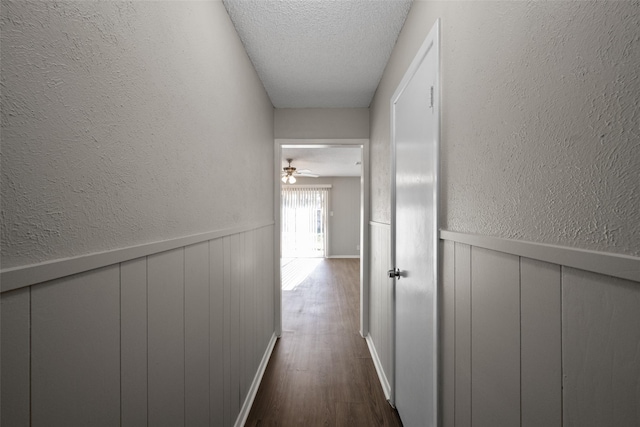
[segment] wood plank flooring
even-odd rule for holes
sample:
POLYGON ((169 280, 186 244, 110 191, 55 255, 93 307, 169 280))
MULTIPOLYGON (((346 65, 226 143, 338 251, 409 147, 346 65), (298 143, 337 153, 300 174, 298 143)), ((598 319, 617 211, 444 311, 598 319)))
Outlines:
POLYGON ((396 411, 386 401, 365 341, 359 334, 359 259, 326 259, 321 261, 309 277, 292 290, 283 290, 283 334, 276 345, 245 426, 402 426, 396 411))

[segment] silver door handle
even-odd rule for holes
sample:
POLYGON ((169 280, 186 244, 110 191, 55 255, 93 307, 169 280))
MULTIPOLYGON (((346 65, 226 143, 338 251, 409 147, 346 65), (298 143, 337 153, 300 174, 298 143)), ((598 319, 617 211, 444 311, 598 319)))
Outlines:
POLYGON ((389 278, 398 278, 398 280, 400 279, 401 275, 400 269, 398 268, 394 269, 392 269, 387 272, 389 278))

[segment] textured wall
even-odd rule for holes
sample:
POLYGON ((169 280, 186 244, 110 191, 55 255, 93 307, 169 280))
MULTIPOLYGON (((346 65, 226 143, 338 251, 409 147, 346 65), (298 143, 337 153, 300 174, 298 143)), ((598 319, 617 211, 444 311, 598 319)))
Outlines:
POLYGON ((6 268, 205 232, 272 218, 273 109, 221 2, 98 2, 2 1, 2 267, 6 268), (238 167, 251 173, 236 173, 238 167))
POLYGON ((276 109, 274 115, 274 133, 276 138, 301 138, 337 139, 350 138, 357 139, 369 137, 369 108, 302 108, 300 109, 276 109))
POLYGON ((640 256, 640 34, 640 5, 638 1, 618 2, 431 2, 416 1, 413 5, 371 107, 372 220, 389 223, 389 101, 410 62, 436 19, 441 17, 442 87, 442 135, 441 139, 442 209, 441 225, 444 229, 640 256))

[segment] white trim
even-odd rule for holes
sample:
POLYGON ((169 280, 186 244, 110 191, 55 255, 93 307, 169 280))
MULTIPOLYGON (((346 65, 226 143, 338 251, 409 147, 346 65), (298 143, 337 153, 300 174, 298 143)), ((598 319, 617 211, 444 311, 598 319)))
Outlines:
POLYGON ((277 340, 276 334, 274 333, 271 338, 252 383, 250 387, 246 398, 234 425, 236 427, 241 427, 245 425, 253 403, 257 394, 261 382, 277 340))
POLYGON ((359 259, 360 257, 360 255, 332 255, 325 258, 334 259, 359 259))
POLYGON ((440 230, 440 239, 453 241, 487 249, 498 251, 556 264, 634 281, 640 282, 640 258, 626 255, 588 250, 563 246, 516 240, 481 235, 440 230))
POLYGON ((362 150, 362 168, 360 192, 360 245, 361 249, 360 278, 360 333, 363 338, 369 333, 369 270, 370 260, 369 253, 370 237, 368 224, 370 216, 370 142, 369 138, 339 139, 311 139, 289 138, 275 138, 274 143, 274 212, 275 224, 274 231, 275 275, 276 287, 275 291, 276 297, 275 305, 276 331, 279 337, 282 331, 281 280, 280 276, 281 234, 280 226, 281 216, 281 193, 280 189, 281 185, 280 173, 281 167, 282 146, 301 148, 308 148, 350 146, 360 146, 362 150))
POLYGON ((252 224, 187 236, 102 252, 82 255, 75 257, 59 259, 36 264, 5 269, 0 272, 1 292, 9 291, 79 273, 166 251, 247 231, 274 225, 274 220, 256 222, 252 224))
MULTIPOLYGON (((326 139, 311 139, 289 138, 276 138, 275 141, 276 145, 285 145, 297 148, 330 148, 343 145, 347 146, 352 145, 364 145, 370 143, 368 138, 326 139)), ((278 158, 278 174, 281 170, 280 158, 278 158)))
POLYGON ((390 401, 391 393, 391 389, 390 384, 385 374, 374 343, 372 339, 370 333, 365 339, 367 344, 377 373, 385 396, 388 401, 390 401))
POLYGON ((332 188, 332 184, 288 184, 282 186, 281 189, 294 188, 332 188))
POLYGON ((273 193, 274 201, 273 205, 275 222, 274 225, 273 244, 274 262, 273 268, 274 280, 274 325, 275 333, 278 337, 282 337, 282 291, 281 268, 282 249, 281 246, 282 235, 281 230, 282 204, 282 192, 281 187, 282 183, 280 174, 281 168, 282 147, 275 139, 274 146, 274 162, 275 166, 274 179, 274 189, 273 193))
POLYGON ((370 265, 371 261, 370 250, 370 228, 366 225, 370 219, 370 187, 371 183, 370 174, 370 142, 368 138, 362 145, 362 165, 360 209, 360 254, 361 258, 360 267, 360 333, 363 338, 369 334, 370 314, 370 265))

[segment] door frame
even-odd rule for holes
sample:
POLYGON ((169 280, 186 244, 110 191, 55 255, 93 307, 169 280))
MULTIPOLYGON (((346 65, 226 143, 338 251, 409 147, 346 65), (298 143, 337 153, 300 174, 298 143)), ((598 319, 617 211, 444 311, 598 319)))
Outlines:
MULTIPOLYGON (((438 18, 429 32, 406 71, 390 100, 390 127, 391 163, 390 220, 391 224, 390 229, 390 258, 392 269, 396 270, 396 148, 397 144, 396 137, 396 113, 395 108, 396 104, 432 47, 437 49, 436 89, 434 95, 434 101, 441 107, 440 92, 441 59, 440 54, 440 19, 438 18)), ((395 407, 397 362, 396 331, 396 288, 397 278, 393 279, 393 302, 391 310, 392 328, 392 368, 390 394, 389 403, 395 407)), ((438 160, 436 164, 434 191, 434 196, 436 208, 434 221, 435 235, 439 237, 440 183, 440 165, 438 160)), ((436 146, 434 155, 439 159, 440 153, 439 147, 441 140, 441 108, 437 109, 436 120, 436 146)), ((440 246, 436 240, 435 256, 436 282, 436 301, 440 298, 438 290, 439 279, 440 246)), ((439 332, 437 332, 434 346, 436 353, 436 373, 441 364, 438 338, 439 332)), ((439 313, 437 309, 433 320, 436 326, 436 331, 439 331, 439 313)), ((438 389, 434 395, 439 400, 438 389)), ((434 407, 438 410, 439 401, 434 407)), ((439 388, 437 383, 435 388, 439 388)))
POLYGON ((274 234, 274 255, 276 253, 274 270, 275 278, 275 332, 279 338, 282 334, 282 292, 280 260, 281 256, 281 175, 282 170, 281 159, 283 146, 287 146, 299 148, 337 147, 344 146, 359 146, 362 151, 362 173, 360 179, 360 293, 360 333, 363 338, 369 334, 369 284, 370 264, 369 255, 370 251, 369 242, 370 195, 369 190, 370 183, 369 158, 369 139, 293 139, 275 138, 274 143, 274 216, 275 221, 274 234))

